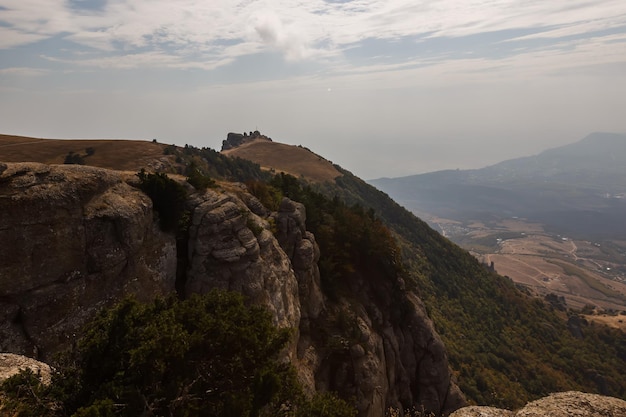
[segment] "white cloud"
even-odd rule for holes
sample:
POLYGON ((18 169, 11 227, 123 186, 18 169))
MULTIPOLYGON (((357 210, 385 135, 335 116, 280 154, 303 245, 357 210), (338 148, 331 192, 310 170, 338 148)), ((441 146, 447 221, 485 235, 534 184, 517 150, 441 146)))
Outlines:
POLYGON ((417 1, 413 0, 359 0, 343 3, 328 3, 322 0, 251 0, 243 1, 221 0, 110 0, 102 11, 72 10, 68 2, 60 0, 0 0, 0 19, 11 26, 1 28, 0 47, 11 48, 57 35, 82 45, 109 53, 116 50, 135 53, 147 50, 171 54, 174 60, 181 61, 198 52, 217 55, 212 58, 219 61, 220 57, 234 58, 252 51, 258 52, 263 45, 283 53, 288 60, 303 60, 336 54, 355 43, 369 38, 392 39, 414 36, 457 37, 492 31, 533 28, 546 30, 539 34, 525 37, 541 36, 553 38, 573 34, 582 34, 626 24, 626 3, 621 0, 606 0, 591 3, 583 0, 554 1, 482 0, 460 2, 456 0, 417 1))
POLYGON ((285 24, 281 18, 273 11, 264 11, 255 15, 252 19, 255 32, 259 36, 263 43, 274 49, 281 51, 287 59, 296 61, 310 58, 315 55, 320 55, 321 51, 317 51, 309 45, 309 41, 306 38, 307 34, 304 29, 301 29, 298 23, 285 24))
POLYGON ((44 75, 50 71, 43 69, 38 68, 18 67, 10 67, 1 69, 0 70, 0 75, 5 75, 23 77, 36 77, 44 75))
POLYGON ((8 49, 17 47, 25 45, 45 39, 47 36, 43 35, 28 33, 21 32, 17 30, 10 28, 0 26, 0 49, 8 49))

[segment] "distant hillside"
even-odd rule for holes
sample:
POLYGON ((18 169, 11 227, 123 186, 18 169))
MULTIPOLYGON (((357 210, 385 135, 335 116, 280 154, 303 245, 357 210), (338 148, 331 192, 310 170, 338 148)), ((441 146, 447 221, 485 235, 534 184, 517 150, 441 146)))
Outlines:
POLYGON ((82 157, 86 165, 118 170, 132 170, 137 171, 143 167, 155 167, 173 162, 164 157, 164 150, 168 145, 148 141, 130 140, 78 140, 46 139, 7 135, 0 135, 0 161, 9 162, 36 162, 48 164, 63 164, 68 153, 72 152, 82 157), (92 155, 88 155, 88 147, 92 153, 92 155))
POLYGON ((522 217, 545 224, 548 228, 564 234, 601 238, 625 236, 626 232, 626 184, 626 135, 603 133, 595 133, 574 144, 548 150, 537 155, 505 161, 489 167, 473 170, 442 171, 406 177, 377 179, 370 182, 410 209, 418 212, 435 213, 441 217, 465 221, 473 219, 482 221, 495 218, 522 217))

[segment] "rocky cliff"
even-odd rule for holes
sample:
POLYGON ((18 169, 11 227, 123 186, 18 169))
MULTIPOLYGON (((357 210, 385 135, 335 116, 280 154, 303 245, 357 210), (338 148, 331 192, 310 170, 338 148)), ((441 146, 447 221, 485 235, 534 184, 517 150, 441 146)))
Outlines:
POLYGON ((148 299, 171 290, 174 285, 176 265, 176 250, 174 238, 161 232, 153 221, 152 203, 148 197, 126 182, 131 175, 84 166, 53 166, 31 163, 6 164, 0 175, 0 296, 0 350, 46 359, 53 352, 70 344, 86 319, 99 309, 132 292, 142 299, 148 299))
POLYGON ((82 323, 98 309, 132 293, 143 299, 173 292, 176 288, 186 294, 207 291, 215 287, 242 292, 252 302, 267 306, 278 326, 294 328, 295 337, 288 354, 308 390, 336 391, 346 398, 355 398, 360 416, 381 416, 390 407, 404 408, 419 404, 436 413, 447 414, 465 403, 450 374, 445 350, 418 297, 404 289, 401 280, 381 280, 374 282, 356 277, 350 284, 352 296, 329 299, 322 292, 317 264, 320 254, 315 238, 306 228, 306 213, 303 205, 285 198, 277 212, 270 212, 240 184, 227 183, 201 193, 191 191, 187 204, 191 219, 184 250, 177 249, 174 235, 163 233, 154 222, 151 200, 138 189, 134 174, 80 166, 49 166, 38 164, 0 164, 0 241, 4 243, 0 258, 0 350, 41 358, 72 343, 82 323))

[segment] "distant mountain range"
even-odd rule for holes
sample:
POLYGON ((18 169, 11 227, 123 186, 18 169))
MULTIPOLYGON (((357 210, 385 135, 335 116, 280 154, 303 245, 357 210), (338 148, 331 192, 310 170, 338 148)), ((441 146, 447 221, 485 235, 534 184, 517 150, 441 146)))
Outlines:
POLYGON ((573 144, 547 150, 537 155, 509 160, 482 169, 466 170, 448 170, 398 178, 382 178, 369 182, 412 211, 433 214, 441 217, 463 221, 496 219, 510 217, 521 217, 543 223, 547 229, 566 234, 614 238, 626 235, 626 147, 626 134, 594 133, 573 144))

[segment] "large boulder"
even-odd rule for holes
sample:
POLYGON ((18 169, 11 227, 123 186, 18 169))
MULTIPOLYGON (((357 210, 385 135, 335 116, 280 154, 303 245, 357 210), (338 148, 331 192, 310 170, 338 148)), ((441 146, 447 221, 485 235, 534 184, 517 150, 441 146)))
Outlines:
POLYGON ((7 379, 23 370, 29 370, 40 377, 41 381, 45 384, 49 384, 51 379, 51 367, 45 363, 36 360, 25 356, 8 353, 0 353, 0 384, 7 379))
POLYGON ((531 402, 521 409, 516 411, 503 410, 490 407, 481 407, 475 406, 462 408, 452 413, 449 417, 542 417, 546 416, 555 417, 619 417, 626 416, 626 401, 616 398, 594 394, 572 391, 567 392, 555 393, 541 399, 531 402))

